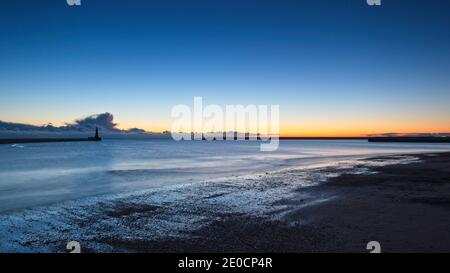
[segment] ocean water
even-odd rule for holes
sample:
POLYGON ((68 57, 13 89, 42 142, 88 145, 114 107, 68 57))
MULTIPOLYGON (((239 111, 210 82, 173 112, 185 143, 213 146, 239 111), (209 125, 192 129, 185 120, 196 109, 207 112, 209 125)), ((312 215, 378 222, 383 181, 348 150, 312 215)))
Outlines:
POLYGON ((209 181, 216 179, 269 172, 292 167, 303 167, 324 165, 341 160, 355 159, 385 154, 396 154, 450 151, 450 145, 446 144, 371 143, 361 140, 338 140, 334 141, 310 140, 282 140, 278 150, 273 152, 260 152, 259 142, 251 141, 189 141, 179 142, 160 139, 156 140, 105 140, 101 142, 61 143, 43 143, 12 145, 0 145, 0 213, 58 203, 105 195, 120 194, 184 184, 209 181))
POLYGON ((128 246, 151 244, 155 240, 163 238, 178 238, 189 237, 195 231, 227 216, 235 214, 257 217, 266 221, 283 221, 286 215, 299 208, 300 204, 290 201, 302 198, 301 207, 312 205, 339 197, 323 193, 313 194, 297 190, 319 184, 344 173, 372 174, 369 167, 392 164, 406 164, 420 160, 413 153, 432 153, 450 151, 449 144, 369 143, 359 140, 322 141, 318 140, 281 140, 279 150, 272 152, 261 152, 259 143, 250 141, 180 142, 169 140, 106 140, 101 142, 67 143, 49 143, 17 145, 0 145, 0 252, 66 252, 66 244, 73 240, 80 242, 83 250, 98 252, 131 252, 142 251, 128 246), (375 159, 367 159, 380 155, 391 156, 375 159))

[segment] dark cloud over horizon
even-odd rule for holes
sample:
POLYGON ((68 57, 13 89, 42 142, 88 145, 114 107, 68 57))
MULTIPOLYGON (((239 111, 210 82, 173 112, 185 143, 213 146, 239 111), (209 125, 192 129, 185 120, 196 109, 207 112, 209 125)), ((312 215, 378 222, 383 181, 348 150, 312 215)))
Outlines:
POLYGON ((34 131, 57 132, 93 132, 97 126, 103 132, 125 133, 128 132, 140 133, 138 132, 144 132, 146 131, 136 128, 132 130, 122 130, 116 127, 118 123, 114 123, 114 116, 110 113, 106 112, 106 113, 91 115, 85 118, 75 120, 73 123, 66 123, 66 125, 58 127, 51 125, 38 126, 26 124, 14 123, 0 121, 0 131, 34 131))

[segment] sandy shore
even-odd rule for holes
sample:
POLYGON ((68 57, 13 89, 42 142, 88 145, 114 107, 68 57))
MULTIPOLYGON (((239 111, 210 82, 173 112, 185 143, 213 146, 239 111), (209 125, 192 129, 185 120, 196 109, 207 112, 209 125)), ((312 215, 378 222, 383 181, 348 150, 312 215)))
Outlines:
POLYGON ((365 247, 369 241, 379 241, 383 252, 450 252, 450 240, 447 235, 450 230, 450 153, 414 155, 397 155, 366 159, 353 159, 337 161, 332 164, 295 168, 244 176, 227 177, 222 180, 199 182, 140 192, 90 198, 77 200, 0 215, 0 252, 65 252, 67 242, 74 240, 80 242, 83 252, 279 252, 287 253, 312 252, 368 252, 365 247))
MULTIPOLYGON (((422 161, 418 163, 369 168, 376 174, 347 174, 330 179, 326 183, 316 186, 297 189, 295 195, 279 201, 273 205, 289 207, 286 213, 278 213, 276 219, 224 212, 221 218, 191 233, 189 237, 152 240, 129 240, 116 238, 108 240, 108 244, 131 251, 160 252, 368 252, 366 248, 367 242, 374 240, 380 242, 383 252, 450 252, 450 239, 448 235, 450 230, 450 153, 417 155, 422 161)), ((370 160, 389 160, 381 157, 370 160)))

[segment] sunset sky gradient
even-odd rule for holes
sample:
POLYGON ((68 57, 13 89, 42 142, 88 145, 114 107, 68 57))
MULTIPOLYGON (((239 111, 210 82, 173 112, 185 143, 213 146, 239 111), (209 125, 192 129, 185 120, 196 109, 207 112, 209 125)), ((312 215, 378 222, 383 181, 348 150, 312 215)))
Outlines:
POLYGON ((266 1, 203 0, 123 1, 82 0, 81 7, 69 7, 64 0, 33 1, 29 0, 16 0, 0 2, 0 120, 36 124, 52 123, 58 125, 92 114, 107 112, 113 113, 120 128, 140 127, 150 131, 168 130, 171 124, 170 109, 177 104, 192 104, 193 96, 202 96, 205 104, 280 104, 281 134, 285 136, 356 136, 388 132, 410 133, 450 132, 450 0, 419 1, 403 0, 382 1, 381 7, 369 7, 364 0, 266 1))

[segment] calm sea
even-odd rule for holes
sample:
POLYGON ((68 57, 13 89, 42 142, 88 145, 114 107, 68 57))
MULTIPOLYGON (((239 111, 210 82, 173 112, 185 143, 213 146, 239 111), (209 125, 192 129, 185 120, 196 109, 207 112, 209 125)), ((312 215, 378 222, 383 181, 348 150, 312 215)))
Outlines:
POLYGON ((199 141, 176 142, 172 140, 105 140, 100 142, 22 144, 20 145, 0 145, 0 213, 13 210, 53 204, 61 201, 81 199, 87 197, 132 192, 154 188, 162 188, 170 185, 211 181, 217 178, 259 173, 297 166, 324 164, 345 159, 360 158, 383 154, 395 154, 450 151, 450 144, 408 144, 370 143, 360 140, 320 141, 310 140, 281 140, 279 149, 274 152, 261 152, 259 143, 251 141, 217 141, 213 142, 199 141))

